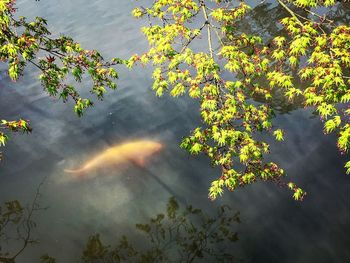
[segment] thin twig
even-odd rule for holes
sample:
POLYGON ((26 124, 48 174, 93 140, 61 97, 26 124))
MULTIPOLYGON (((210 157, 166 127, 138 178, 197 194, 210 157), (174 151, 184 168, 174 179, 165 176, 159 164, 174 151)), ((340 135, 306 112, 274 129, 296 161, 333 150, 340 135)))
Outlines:
POLYGON ((210 23, 206 9, 206 6, 203 0, 200 1, 200 2, 203 13, 205 19, 205 23, 207 26, 208 39, 208 43, 209 49, 210 57, 213 58, 213 54, 212 43, 211 34, 210 23))
POLYGON ((210 25, 213 29, 216 34, 217 37, 221 45, 224 46, 224 44, 217 29, 212 25, 210 25))
MULTIPOLYGON (((190 44, 198 35, 193 35, 183 47, 179 53, 180 55, 190 44)), ((206 23, 205 23, 199 28, 199 32, 200 30, 201 32, 206 25, 206 23)))
POLYGON ((334 21, 326 18, 325 16, 322 16, 307 9, 304 9, 304 10, 312 15, 317 17, 322 21, 328 21, 330 23, 334 23, 334 21))

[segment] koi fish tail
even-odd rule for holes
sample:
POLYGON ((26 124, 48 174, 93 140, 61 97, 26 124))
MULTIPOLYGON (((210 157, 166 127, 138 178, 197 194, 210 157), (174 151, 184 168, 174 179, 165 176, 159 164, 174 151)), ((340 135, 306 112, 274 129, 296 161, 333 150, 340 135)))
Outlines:
POLYGON ((65 169, 64 172, 77 175, 82 174, 86 171, 85 170, 84 168, 79 168, 81 169, 65 169))

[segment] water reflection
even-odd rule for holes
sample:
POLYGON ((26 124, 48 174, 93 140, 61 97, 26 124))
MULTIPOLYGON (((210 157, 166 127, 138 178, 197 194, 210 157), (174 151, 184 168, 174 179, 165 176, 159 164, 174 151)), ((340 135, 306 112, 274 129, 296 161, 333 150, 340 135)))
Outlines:
MULTIPOLYGON (((281 144, 271 142, 272 159, 282 165, 289 177, 308 192, 307 198, 301 203, 295 203, 286 191, 271 184, 261 183, 230 193, 226 192, 223 198, 214 202, 209 202, 207 197, 209 184, 220 172, 211 168, 205 157, 192 158, 178 147, 181 138, 199 124, 198 106, 187 98, 175 100, 165 97, 161 99, 155 97, 151 90, 150 69, 120 70, 119 90, 113 92, 82 118, 77 118, 71 110, 72 105, 60 103, 44 95, 36 78, 35 68, 27 68, 26 77, 17 83, 12 83, 4 76, 0 83, 0 110, 2 117, 11 119, 20 116, 31 121, 34 130, 30 136, 14 136, 5 150, 5 160, 0 165, 0 200, 32 200, 32 194, 43 177, 49 176, 42 190, 44 198, 42 205, 51 208, 35 217, 38 226, 35 230, 35 235, 42 243, 28 248, 18 257, 18 263, 36 262, 45 251, 60 262, 77 262, 81 257, 81 249, 91 233, 99 233, 102 240, 109 244, 114 244, 116 236, 129 235, 131 240, 138 240, 139 233, 133 226, 162 211, 169 197, 174 195, 181 205, 191 204, 205 211, 213 211, 224 202, 242 212, 243 222, 237 228, 240 234, 240 242, 235 244, 234 255, 248 262, 270 262, 299 263, 310 262, 325 263, 334 262, 345 263, 350 260, 350 228, 348 223, 350 219, 350 181, 343 168, 345 158, 337 151, 335 135, 323 136, 322 123, 317 119, 311 119, 313 113, 275 99, 276 108, 280 107, 281 114, 275 120, 286 131, 285 142, 281 144), (70 165, 69 161, 73 156, 77 162, 89 159, 89 154, 126 139, 146 137, 152 135, 167 145, 157 161, 153 162, 145 169, 133 167, 117 176, 98 177, 78 183, 62 182, 63 170, 70 165)), ((133 7, 147 1, 113 0, 41 1, 23 0, 18 2, 22 15, 46 17, 52 30, 74 36, 87 48, 99 48, 106 58, 118 56, 127 58, 134 53, 143 53, 148 47, 140 31, 141 22, 131 18, 130 13, 133 7)), ((250 17, 254 32, 267 28, 264 34, 271 35, 280 30, 273 22, 285 12, 275 5, 264 4, 258 6, 250 17)), ((340 16, 349 9, 349 4, 341 3, 338 10, 340 16)), ((248 28, 248 22, 241 25, 248 28)))
POLYGON ((15 263, 18 256, 19 256, 32 245, 40 242, 32 236, 36 223, 34 217, 37 212, 45 210, 46 209, 40 206, 40 189, 46 178, 45 178, 39 185, 36 191, 33 201, 25 207, 17 200, 6 201, 5 203, 0 205, 0 263, 15 263))
MULTIPOLYGON (((143 263, 166 262, 174 262, 178 263, 187 262, 196 262, 204 257, 206 262, 236 262, 240 261, 234 253, 232 243, 238 241, 238 234, 235 230, 236 224, 240 223, 239 212, 233 212, 229 206, 220 206, 215 216, 211 216, 205 213, 200 209, 195 208, 190 205, 182 208, 173 196, 168 201, 165 212, 158 214, 145 223, 135 225, 139 232, 137 236, 131 237, 125 234, 118 240, 113 242, 117 245, 112 246, 104 244, 99 234, 90 235, 81 256, 81 261, 87 263, 110 262, 138 262, 143 263)), ((0 252, 0 263, 15 263, 17 258, 28 246, 39 242, 31 237, 36 224, 31 217, 40 209, 38 202, 39 190, 30 208, 26 211, 17 200, 5 203, 4 209, 0 211, 0 237, 2 241, 13 242, 19 247, 12 253, 3 248, 0 252)), ((45 253, 41 258, 41 263, 53 263, 57 260, 45 253)))
MULTIPOLYGON (((261 37, 266 45, 269 45, 275 36, 284 36, 288 39, 289 37, 281 25, 276 22, 290 15, 287 10, 275 2, 267 1, 256 6, 243 20, 238 23, 238 30, 239 30, 246 34, 257 35, 261 37)), ((281 114, 289 113, 297 109, 304 107, 304 105, 301 97, 298 97, 291 102, 286 97, 279 89, 273 89, 272 94, 273 100, 266 101, 263 97, 255 96, 255 101, 264 102, 270 105, 276 111, 281 114)), ((333 9, 320 8, 316 11, 326 15, 328 18, 333 20, 337 24, 349 24, 350 20, 350 2, 341 2, 333 9)), ((297 74, 297 69, 290 72, 293 77, 296 86, 302 89, 307 87, 307 83, 301 81, 297 74)), ((317 19, 314 15, 293 6, 291 8, 303 17, 312 20, 317 19)), ((262 87, 268 86, 268 81, 264 80, 259 83, 262 87)), ((324 27, 325 32, 330 32, 333 27, 324 27)))
POLYGON ((238 262, 232 244, 238 240, 238 235, 234 228, 236 223, 240 223, 239 213, 231 211, 231 208, 227 206, 221 206, 218 210, 216 215, 212 217, 208 215, 201 210, 188 206, 184 209, 180 209, 178 202, 174 198, 170 198, 167 204, 166 212, 157 215, 144 224, 137 224, 136 228, 142 232, 138 238, 136 246, 130 242, 127 236, 123 236, 114 247, 106 246, 102 243, 99 235, 90 236, 86 245, 82 258, 84 262, 92 263, 97 262, 177 262, 197 262, 204 257, 206 262, 238 262))

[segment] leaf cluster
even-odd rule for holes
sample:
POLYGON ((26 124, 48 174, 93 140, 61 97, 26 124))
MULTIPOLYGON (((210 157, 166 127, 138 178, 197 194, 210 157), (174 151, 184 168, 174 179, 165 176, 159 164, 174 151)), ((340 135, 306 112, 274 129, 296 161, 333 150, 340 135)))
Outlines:
MULTIPOLYGON (((200 1, 190 0, 181 2, 175 1, 155 1, 151 7, 135 9, 134 14, 137 18, 148 16, 150 26, 142 29, 150 45, 149 51, 141 56, 135 55, 129 61, 129 66, 133 66, 135 62, 150 63, 155 67, 153 74, 154 83, 153 88, 159 97, 168 91, 173 98, 186 94, 200 102, 200 112, 203 125, 193 130, 189 136, 183 139, 181 146, 193 155, 204 154, 209 157, 213 166, 220 166, 222 172, 220 177, 212 182, 209 192, 209 198, 214 199, 222 194, 225 188, 232 191, 260 180, 280 182, 285 173, 276 163, 266 162, 264 156, 269 153, 269 143, 258 139, 258 133, 269 133, 279 141, 284 141, 284 130, 274 128, 272 122, 275 115, 268 102, 272 97, 274 89, 282 89, 286 97, 291 100, 303 93, 293 84, 293 79, 286 68, 296 66, 300 56, 304 56, 310 45, 310 37, 317 34, 316 29, 305 22, 305 29, 299 30, 298 25, 292 18, 280 22, 299 34, 291 44, 282 36, 276 37, 270 46, 264 43, 261 35, 248 35, 237 30, 237 24, 252 9, 244 2, 239 3, 216 1, 215 7, 210 6, 210 1, 200 1), (196 51, 191 48, 193 41, 200 41, 207 38, 208 51, 196 51), (257 103, 252 100, 257 95, 265 98, 266 103, 257 103), (204 23, 198 28, 193 27, 193 18, 204 23), (191 15, 184 16, 182 11, 187 9, 192 6, 191 15), (213 36, 216 36, 218 46, 215 53, 213 36)), ((294 191, 294 198, 301 200, 305 194, 300 188, 301 194, 295 194, 297 188, 288 187, 294 191)))
MULTIPOLYGON (((1 120, 0 125, 0 147, 6 146, 5 145, 9 138, 9 133, 17 132, 30 133, 32 130, 30 126, 28 121, 21 119, 12 121, 5 120, 1 120)), ((0 150, 0 162, 2 158, 2 154, 0 150)))
POLYGON ((114 80, 118 78, 118 74, 113 66, 124 62, 116 57, 110 61, 105 61, 101 55, 95 50, 85 50, 75 41, 70 37, 63 35, 57 38, 52 38, 45 19, 37 17, 32 21, 27 21, 26 17, 15 18, 15 0, 0 0, 0 60, 8 64, 8 73, 10 78, 15 81, 22 75, 25 67, 29 63, 38 68, 41 73, 38 76, 45 91, 51 96, 60 98, 65 102, 70 98, 74 100, 75 104, 74 110, 80 117, 85 109, 93 105, 92 99, 86 98, 82 98, 76 88, 67 81, 68 76, 78 82, 81 82, 84 74, 89 76, 92 82, 92 87, 89 91, 99 99, 103 98, 107 88, 115 89, 116 87, 114 80))

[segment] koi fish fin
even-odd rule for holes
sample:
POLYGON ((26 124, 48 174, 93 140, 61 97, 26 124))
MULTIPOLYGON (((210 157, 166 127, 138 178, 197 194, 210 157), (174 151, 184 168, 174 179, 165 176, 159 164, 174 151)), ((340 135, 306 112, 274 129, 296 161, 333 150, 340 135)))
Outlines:
POLYGON ((145 168, 146 164, 145 159, 144 157, 140 157, 132 159, 132 163, 136 166, 143 168, 145 168))

